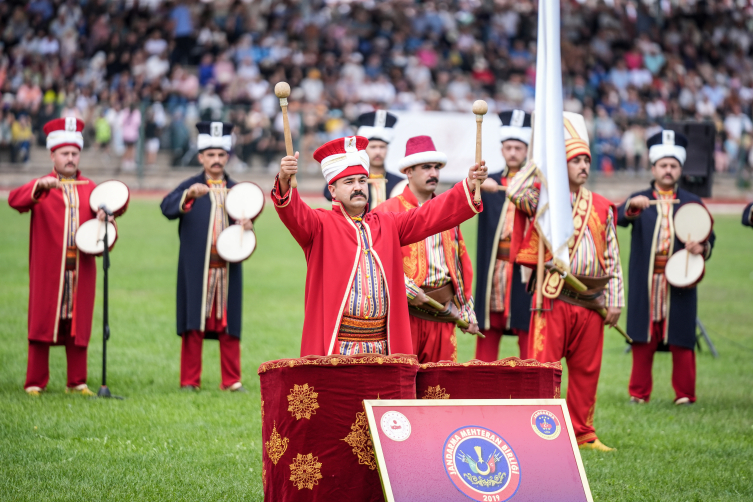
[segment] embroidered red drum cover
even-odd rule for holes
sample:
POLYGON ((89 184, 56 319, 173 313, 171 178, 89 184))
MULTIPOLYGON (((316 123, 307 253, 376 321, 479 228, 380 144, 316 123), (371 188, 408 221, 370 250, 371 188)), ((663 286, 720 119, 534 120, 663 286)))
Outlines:
POLYGON ((389 355, 364 354, 355 356, 312 356, 296 359, 285 359, 263 363, 258 371, 260 377, 263 449, 263 482, 265 501, 380 501, 384 499, 376 464, 373 446, 363 405, 364 400, 389 399, 415 399, 417 362, 414 355, 389 355))
POLYGON ((416 383, 417 398, 430 399, 546 399, 559 398, 562 371, 560 363, 541 363, 534 360, 521 360, 515 356, 497 361, 489 362, 474 360, 464 363, 456 363, 445 361, 420 365, 416 383))

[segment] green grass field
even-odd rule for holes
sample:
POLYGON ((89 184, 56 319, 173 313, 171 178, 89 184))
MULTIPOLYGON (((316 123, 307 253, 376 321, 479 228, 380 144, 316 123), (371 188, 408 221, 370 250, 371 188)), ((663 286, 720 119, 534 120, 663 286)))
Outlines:
MULTIPOLYGON (((257 223, 258 250, 244 266, 243 357, 244 384, 251 392, 243 395, 220 392, 218 344, 205 343, 203 391, 192 395, 178 391, 180 339, 174 334, 174 302, 178 244, 176 223, 163 219, 156 200, 135 200, 119 223, 120 233, 111 268, 111 330, 108 381, 113 392, 127 396, 126 401, 94 400, 65 394, 65 359, 62 347, 51 350, 51 378, 47 393, 35 400, 23 392, 27 352, 26 323, 28 288, 28 215, 18 215, 3 202, 0 206, 0 269, 3 277, 0 292, 0 500, 262 500, 260 402, 256 370, 262 361, 298 356, 303 314, 304 257, 269 205, 257 223)), ((630 362, 620 335, 607 331, 595 422, 602 441, 619 449, 611 454, 583 452, 587 473, 595 500, 655 501, 753 500, 753 264, 753 230, 741 227, 737 216, 716 217, 717 245, 700 290, 700 313, 722 357, 714 360, 706 349, 698 355, 698 403, 691 407, 675 408, 670 381, 670 359, 667 353, 658 354, 655 363, 655 390, 650 406, 631 406, 626 403, 630 362)), ((89 356, 89 386, 99 388, 101 361, 101 303, 97 304, 89 356)), ((459 336, 459 360, 472 359, 475 341, 469 336, 459 336)), ((475 257, 475 220, 463 226, 471 254, 475 257)), ((503 340, 503 356, 517 355, 515 339, 503 340)), ((628 248, 629 234, 620 234, 623 250, 628 248)))

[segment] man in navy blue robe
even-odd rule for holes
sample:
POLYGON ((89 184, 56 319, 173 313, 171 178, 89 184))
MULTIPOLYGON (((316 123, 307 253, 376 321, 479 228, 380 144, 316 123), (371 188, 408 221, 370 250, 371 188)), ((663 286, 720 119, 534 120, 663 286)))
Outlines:
POLYGON ((485 209, 478 217, 478 227, 476 273, 475 311, 479 326, 485 338, 478 337, 475 358, 484 361, 494 361, 498 359, 500 341, 504 333, 518 336, 520 359, 528 359, 528 336, 531 315, 530 311, 531 295, 527 293, 526 281, 531 272, 515 262, 517 251, 522 241, 529 218, 524 212, 517 210, 515 206, 506 196, 506 188, 513 177, 525 165, 531 134, 531 116, 521 110, 514 110, 500 113, 502 152, 506 165, 502 173, 490 174, 482 186, 482 199, 485 209))
MULTIPOLYGON (((228 263, 219 256, 216 249, 217 239, 222 230, 235 223, 225 212, 225 193, 236 184, 224 171, 232 147, 231 134, 233 125, 220 122, 201 122, 197 124, 199 159, 205 169, 199 174, 186 180, 162 200, 161 207, 163 214, 170 220, 179 219, 180 246, 177 283, 177 332, 182 338, 180 383, 184 390, 199 390, 202 367, 202 347, 204 338, 219 340, 222 383, 221 390, 245 391, 241 383, 240 345, 242 297, 242 268, 240 263, 228 263)), ((253 228, 250 219, 239 222, 248 230, 253 228)))
MULTIPOLYGON (((357 136, 366 137, 369 141, 366 151, 370 161, 369 176, 368 206, 371 211, 379 204, 387 199, 401 194, 407 184, 407 179, 398 175, 386 171, 385 164, 389 144, 394 138, 394 127, 397 121, 396 116, 384 110, 377 111, 361 114, 358 119, 358 125, 357 136)), ((325 185, 323 193, 326 199, 331 201, 332 197, 329 188, 325 185)))
POLYGON ((674 233, 674 214, 683 205, 690 203, 703 204, 699 197, 677 186, 686 157, 687 139, 682 135, 666 129, 649 138, 648 143, 653 181, 649 189, 632 194, 618 209, 618 226, 631 226, 631 251, 630 255, 627 332, 634 341, 632 348, 633 363, 629 387, 630 403, 647 403, 652 389, 652 364, 655 351, 669 349, 673 360, 672 383, 678 405, 695 403, 696 362, 694 350, 696 342, 697 287, 679 288, 669 285, 664 274, 664 267, 672 253, 685 247, 691 254, 702 255, 706 260, 710 257, 715 237, 713 231, 705 242, 688 242, 683 245, 674 233), (677 199, 679 203, 670 202, 677 199))

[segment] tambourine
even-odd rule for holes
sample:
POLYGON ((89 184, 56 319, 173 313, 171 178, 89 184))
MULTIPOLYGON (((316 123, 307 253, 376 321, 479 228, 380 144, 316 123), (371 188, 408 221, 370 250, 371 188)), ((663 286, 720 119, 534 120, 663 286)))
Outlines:
POLYGON ((670 285, 679 288, 691 288, 697 285, 703 277, 705 272, 705 261, 702 255, 696 255, 689 253, 685 248, 671 255, 666 264, 664 273, 667 281, 670 285))
POLYGON ((232 187, 227 194, 225 202, 225 207, 228 215, 237 221, 244 219, 254 219, 259 216, 263 209, 265 201, 264 193, 258 185, 252 182, 241 182, 232 187))
POLYGON ((676 237, 682 242, 686 243, 690 241, 697 242, 705 242, 710 236, 712 229, 712 219, 707 209, 702 205, 698 203, 687 203, 678 208, 674 216, 674 228, 676 237))
POLYGON ((122 182, 115 180, 108 180, 96 186, 92 191, 89 198, 90 208, 96 213, 103 204, 114 216, 120 216, 126 211, 130 197, 130 193, 128 187, 122 182))
MULTIPOLYGON (((81 252, 92 255, 98 256, 104 253, 104 249, 105 223, 95 218, 87 221, 80 226, 76 232, 75 241, 76 246, 81 252)), ((108 222, 107 224, 108 248, 111 249, 116 239, 117 233, 116 226, 108 222)))
POLYGON ((241 262, 249 258, 256 248, 256 238, 255 233, 251 230, 244 230, 240 224, 231 225, 221 232, 217 239, 216 246, 217 252, 222 259, 228 262, 233 263, 241 262))

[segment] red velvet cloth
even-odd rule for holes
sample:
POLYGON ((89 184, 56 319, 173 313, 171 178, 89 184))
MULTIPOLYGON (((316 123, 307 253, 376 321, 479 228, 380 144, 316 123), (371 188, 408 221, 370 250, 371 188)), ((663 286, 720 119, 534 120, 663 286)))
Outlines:
POLYGON ((416 394, 418 398, 431 399, 551 399, 560 397, 560 385, 562 372, 560 363, 542 363, 532 360, 523 360, 513 357, 493 362, 486 362, 475 360, 465 363, 454 363, 446 361, 421 365, 416 380, 416 394))
MULTIPOLYGON (((629 392, 630 396, 649 401, 652 389, 652 368, 654 355, 663 339, 665 320, 652 323, 651 341, 645 343, 633 342, 632 347, 632 356, 633 362, 629 385, 629 392)), ((689 398, 691 402, 695 402, 696 367, 694 350, 675 345, 669 345, 669 349, 672 354, 672 385, 677 399, 685 397, 689 398)))
POLYGON ((415 386, 418 363, 415 356, 398 354, 390 356, 364 354, 355 356, 315 356, 266 362, 259 367, 261 394, 263 453, 263 470, 262 475, 265 501, 380 501, 384 499, 362 401, 366 399, 416 399, 415 386))
MULTIPOLYGON (((35 193, 39 179, 35 179, 26 184, 11 191, 8 200, 9 205, 21 213, 31 211, 29 254, 29 273, 30 283, 28 317, 28 340, 50 343, 58 343, 60 312, 59 294, 64 274, 64 256, 67 248, 66 229, 68 207, 62 190, 52 189, 35 193)), ((78 347, 87 347, 91 335, 92 321, 96 283, 96 261, 94 256, 78 252, 71 333, 78 347)), ((76 180, 89 182, 75 187, 78 197, 78 218, 79 226, 96 216, 89 206, 89 197, 96 185, 76 171, 76 180)), ((58 177, 55 171, 48 176, 58 177)))

